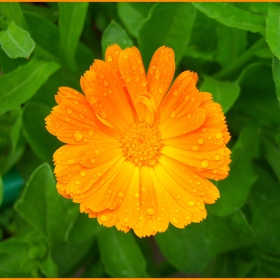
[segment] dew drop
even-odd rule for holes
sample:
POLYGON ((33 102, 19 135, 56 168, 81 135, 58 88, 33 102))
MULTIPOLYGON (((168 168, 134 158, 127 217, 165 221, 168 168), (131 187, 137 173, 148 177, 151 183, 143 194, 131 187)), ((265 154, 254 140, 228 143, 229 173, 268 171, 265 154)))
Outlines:
POLYGON ((108 82, 105 80, 103 84, 104 84, 105 87, 108 86, 108 82))
POLYGON ((193 146, 192 147, 193 152, 194 151, 198 151, 199 150, 199 146, 195 145, 193 146))
POLYGON ((220 131, 217 135, 216 133, 216 138, 219 139, 220 139, 224 136, 223 135, 220 131))
POLYGON ((185 218, 186 220, 190 220, 190 216, 186 216, 185 218))
POLYGON ((178 224, 179 220, 178 222, 178 219, 174 218, 173 221, 173 223, 178 224))
POLYGON ((72 111, 69 107, 67 110, 68 115, 69 114, 73 113, 72 112, 72 111))
POLYGON ((157 70, 154 76, 156 78, 154 79, 159 79, 160 75, 159 71, 157 70))
POLYGON ((86 173, 85 171, 81 171, 80 174, 81 177, 85 177, 86 173))
POLYGON ((179 213, 180 211, 180 209, 175 209, 175 213, 179 213))
POLYGON ((186 102, 187 101, 189 100, 189 96, 187 95, 185 98, 186 102))
POLYGON ((220 155, 216 155, 215 158, 216 160, 220 160, 221 159, 220 155))
POLYGON ((135 198, 139 198, 139 193, 135 193, 134 196, 135 198))
POLYGON ((115 54, 119 54, 119 50, 116 49, 115 52, 115 54))
POLYGON ((125 53, 124 58, 127 59, 128 57, 127 53, 126 55, 125 53))
POLYGON ((80 183, 81 182, 77 180, 76 182, 75 180, 75 185, 79 185, 80 183))
POLYGON ((68 159, 67 162, 69 164, 73 164, 75 162, 74 159, 68 159))
POLYGON ((199 144, 204 144, 205 140, 203 138, 199 138, 198 141, 199 144))
POLYGON ((163 93, 163 89, 161 88, 159 88, 158 91, 161 95, 163 93))
POLYGON ((91 159, 90 160, 91 163, 95 163, 95 159, 93 158, 91 159))
POLYGON ((125 82, 129 82, 133 79, 129 76, 127 76, 125 80, 127 81, 125 82))
POLYGON ((88 133, 89 136, 92 136, 93 135, 93 131, 91 129, 88 133))
POLYGON ((169 115, 173 118, 174 118, 176 114, 176 112, 174 111, 169 115))
POLYGON ((201 161, 201 165, 203 168, 207 168, 209 165, 210 164, 208 160, 203 160, 201 161))
POLYGON ((103 112, 99 115, 101 115, 101 117, 106 118, 106 116, 107 116, 105 112, 103 112))
POLYGON ((178 90, 174 90, 173 95, 176 96, 178 95, 178 90))
POLYGON ((80 133, 82 132, 78 130, 77 131, 76 130, 74 134, 74 138, 76 141, 80 141, 83 137, 82 133, 80 133))
POLYGON ((97 98, 94 96, 92 96, 89 101, 91 102, 89 103, 96 103, 97 102, 97 98))
POLYGON ((99 155, 100 154, 100 150, 99 149, 95 149, 95 151, 94 151, 96 155, 99 155))
POLYGON ((122 198, 123 196, 124 198, 124 195, 121 191, 120 193, 119 191, 118 196, 122 198))
POLYGON ((109 218, 105 215, 101 215, 100 218, 100 219, 102 222, 106 222, 108 219, 109 218))
POLYGON ((112 62, 113 61, 113 57, 111 55, 107 55, 107 60, 108 62, 112 62))
POLYGON ((58 155, 61 155, 63 153, 60 151, 59 150, 58 155))
POLYGON ((144 81, 142 83, 142 87, 145 87, 147 83, 144 81))
POLYGON ((67 123, 70 119, 68 118, 66 118, 67 123))
POLYGON ((218 172, 217 169, 214 169, 212 172, 215 174, 218 172))
POLYGON ((129 222, 129 218, 125 217, 127 218, 124 218, 124 222, 127 223, 129 222))
POLYGON ((194 206, 195 204, 195 202, 193 201, 189 201, 188 204, 190 207, 194 206))
POLYGON ((76 100, 74 100, 74 104, 77 105, 79 102, 76 100))
POLYGON ((146 210, 146 214, 150 216, 154 215, 155 214, 155 210, 152 208, 147 208, 146 210))

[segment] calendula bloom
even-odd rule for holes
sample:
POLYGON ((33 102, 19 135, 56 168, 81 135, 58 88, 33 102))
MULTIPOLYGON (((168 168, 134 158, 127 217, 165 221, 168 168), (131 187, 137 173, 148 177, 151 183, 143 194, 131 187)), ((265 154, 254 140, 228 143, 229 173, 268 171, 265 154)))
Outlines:
POLYGON ((114 227, 125 232, 131 229, 140 237, 153 235, 165 231, 170 223, 179 228, 183 228, 192 222, 199 222, 206 217, 205 204, 212 204, 219 196, 219 191, 209 179, 218 180, 224 179, 229 174, 230 152, 226 145, 230 138, 221 106, 213 101, 211 93, 201 92, 196 88, 198 77, 196 73, 186 71, 180 74, 171 85, 175 70, 174 53, 172 49, 164 46, 159 48, 153 56, 146 76, 140 52, 136 47, 122 49, 116 44, 107 48, 104 61, 96 59, 81 79, 80 83, 84 95, 73 89, 66 87, 60 87, 56 98, 57 105, 46 119, 46 129, 65 144, 54 153, 55 171, 58 193, 80 204, 80 211, 87 213, 92 218, 97 218, 99 223, 107 227, 114 227))

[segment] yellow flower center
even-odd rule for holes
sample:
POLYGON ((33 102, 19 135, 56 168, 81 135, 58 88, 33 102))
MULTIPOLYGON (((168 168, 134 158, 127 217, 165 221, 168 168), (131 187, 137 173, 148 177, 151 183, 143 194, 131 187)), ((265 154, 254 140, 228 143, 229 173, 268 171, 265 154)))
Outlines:
POLYGON ((151 127, 145 122, 141 122, 139 123, 134 123, 127 128, 122 137, 120 141, 122 146, 124 155, 127 160, 133 163, 137 166, 143 166, 141 165, 151 166, 155 165, 160 155, 161 147, 162 149, 162 144, 160 140, 160 135, 157 129, 151 127))

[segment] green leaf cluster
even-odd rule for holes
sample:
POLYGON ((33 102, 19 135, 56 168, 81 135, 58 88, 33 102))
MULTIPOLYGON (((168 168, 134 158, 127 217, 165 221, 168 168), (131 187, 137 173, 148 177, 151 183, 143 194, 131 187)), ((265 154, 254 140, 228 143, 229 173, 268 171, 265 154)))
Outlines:
POLYGON ((109 3, 30 3, 2 2, 0 6, 0 204, 0 276, 6 277, 167 277, 186 276, 196 274, 203 277, 280 277, 280 272, 280 119, 280 4, 264 2, 228 3, 143 3, 131 2, 109 3), (46 131, 44 120, 55 104, 54 96, 59 86, 68 86, 80 91, 79 80, 95 59, 103 59, 106 48, 115 42, 123 48, 135 45, 140 49, 146 68, 156 48, 165 45, 174 49, 176 62, 176 77, 181 71, 189 70, 197 72, 199 77, 198 86, 201 91, 211 92, 215 101, 221 104, 226 115, 231 138, 229 145, 232 152, 230 177, 216 183, 222 196, 215 204, 206 206, 208 215, 205 221, 179 229, 170 226, 167 231, 152 238, 137 239, 132 232, 125 234, 113 228, 107 229, 98 225, 97 221, 79 213, 79 206, 59 196, 56 191, 52 157, 55 150, 62 144, 46 131), (19 175, 18 184, 23 186, 13 202, 7 200, 7 193, 11 192, 19 175))

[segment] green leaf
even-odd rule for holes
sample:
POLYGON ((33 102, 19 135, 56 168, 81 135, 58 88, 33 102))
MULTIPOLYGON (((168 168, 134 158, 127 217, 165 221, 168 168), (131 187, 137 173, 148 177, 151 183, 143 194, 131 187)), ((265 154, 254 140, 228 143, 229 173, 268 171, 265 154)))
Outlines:
POLYGON ((17 58, 19 57, 28 58, 31 54, 35 47, 35 43, 30 36, 28 32, 22 29, 16 25, 14 21, 12 21, 9 25, 7 29, 8 30, 2 31, 0 33, 0 45, 2 45, 2 48, 5 52, 10 58, 17 58))
POLYGON ((113 277, 126 277, 135 278, 148 277, 145 267, 146 266, 145 259, 140 250, 131 232, 125 234, 125 233, 118 231, 114 228, 103 228, 101 232, 98 235, 98 245, 100 250, 101 258, 107 272, 113 277))
POLYGON ((48 132, 45 127, 45 123, 44 119, 50 114, 51 110, 50 108, 42 104, 37 103, 30 103, 26 105, 23 111, 23 127, 26 139, 34 151, 42 160, 47 161, 51 164, 52 162, 52 154, 63 144, 59 140, 48 132), (36 118, 33 117, 36 116, 36 118))
POLYGON ((238 114, 243 114, 253 119, 258 121, 263 124, 270 125, 280 125, 280 113, 278 105, 277 98, 275 94, 275 87, 272 76, 271 66, 269 67, 263 64, 256 63, 249 66, 243 70, 238 80, 238 83, 241 89, 240 95, 234 106, 235 112, 238 114))
POLYGON ((59 55, 59 31, 56 25, 52 23, 44 18, 37 15, 29 14, 27 13, 25 16, 28 23, 33 28, 29 31, 32 37, 35 41, 36 42, 36 46, 35 53, 38 52, 38 45, 41 48, 51 56, 55 57, 57 60, 60 56, 59 55), (44 34, 44 36, 41 35, 44 34))
POLYGON ((200 90, 212 93, 214 101, 219 103, 222 107, 225 114, 230 108, 231 108, 238 97, 239 95, 240 90, 239 86, 233 83, 229 82, 225 82, 216 80, 210 77, 203 77, 203 82, 201 86, 200 90))
POLYGON ((59 67, 58 63, 44 61, 34 57, 29 63, 6 75, 0 77, 1 90, 0 103, 1 101, 0 114, 2 114, 20 105, 26 101, 33 96, 36 92, 46 81, 59 67))
POLYGON ((3 199, 4 188, 3 183, 2 177, 0 174, 0 206, 1 206, 3 199))
POLYGON ((1 4, 0 2, 0 7, 1 13, 9 23, 13 21, 20 27, 26 30, 28 30, 28 26, 26 22, 23 14, 21 8, 20 3, 14 2, 2 2, 1 4))
POLYGON ((247 31, 256 32, 263 34, 265 33, 265 19, 263 16, 245 11, 236 7, 229 3, 206 3, 198 2, 193 4, 197 9, 204 13, 208 16, 215 19, 223 24, 227 26, 245 30, 247 31))
POLYGON ((273 54, 279 59, 280 59, 280 19, 279 21, 280 15, 280 4, 278 3, 270 3, 266 21, 266 40, 273 54))
POLYGON ((209 206, 209 211, 218 216, 226 216, 238 209, 244 204, 250 191, 251 186, 257 180, 257 176, 253 169, 251 164, 252 160, 258 156, 259 152, 259 139, 258 126, 254 123, 248 123, 242 130, 232 150, 231 162, 230 167, 229 177, 222 181, 216 182, 220 192, 220 197, 215 204, 209 206), (238 184, 237 180, 238 177, 238 184))
POLYGON ((115 43, 119 45, 122 49, 133 46, 133 44, 131 40, 127 34, 126 31, 121 28, 116 22, 112 21, 111 22, 105 30, 102 35, 101 44, 103 57, 104 57, 107 47, 115 43))
POLYGON ((79 3, 64 3, 62 2, 58 4, 59 10, 59 23, 60 45, 60 49, 61 53, 68 65, 74 70, 76 69, 75 55, 80 36, 82 32, 87 11, 88 3, 83 2, 79 3))
POLYGON ((279 59, 275 56, 274 55, 272 62, 272 67, 273 77, 275 85, 277 99, 280 104, 280 59, 279 59))
POLYGON ((195 17, 195 10, 191 4, 192 3, 157 3, 151 9, 148 17, 143 24, 139 32, 138 42, 145 66, 147 67, 154 52, 160 47, 164 45, 171 47, 174 51, 176 64, 179 64, 185 49, 190 39, 192 29, 195 17))
POLYGON ((205 242, 204 229, 203 223, 198 224, 192 224, 188 225, 185 229, 180 229, 170 226, 166 232, 162 234, 158 234, 154 237, 161 251, 168 261, 175 267, 181 271, 188 273, 195 273, 201 271, 206 265, 209 260, 209 254, 208 249, 205 242))
POLYGON ((0 273, 1 277, 39 277, 37 271, 37 267, 36 262, 30 259, 28 255, 29 245, 27 241, 16 238, 10 238, 3 242, 0 242, 0 260, 1 258, 0 267, 0 273))
POLYGON ((259 175, 259 179, 254 185, 250 194, 249 201, 251 207, 252 215, 252 220, 251 224, 256 236, 257 243, 256 244, 256 248, 260 253, 269 255, 274 256, 278 256, 278 265, 279 267, 280 244, 276 241, 280 233, 279 220, 280 206, 279 202, 280 196, 279 182, 278 182, 271 176, 271 172, 266 170, 261 166, 259 165, 255 168, 259 175))
POLYGON ((218 23, 217 26, 218 45, 217 52, 216 60, 223 67, 235 60, 246 50, 247 42, 247 33, 246 31, 230 27, 228 27, 222 24, 218 23))
POLYGON ((118 14, 121 20, 126 28, 130 34, 136 38, 138 37, 139 31, 144 21, 148 14, 150 9, 154 4, 155 3, 151 3, 145 2, 146 3, 128 2, 121 2, 117 3, 118 14))
POLYGON ((226 217, 219 217, 212 215, 210 212, 204 222, 205 234, 205 242, 207 245, 210 255, 212 256, 244 246, 252 243, 253 234, 252 230, 249 225, 241 211, 236 211, 226 217))
MULTIPOLYGON (((94 237, 96 230, 94 222, 90 220, 86 222, 82 219, 82 223, 77 222, 77 216, 80 215, 78 209, 78 205, 62 197, 57 193, 55 185, 56 183, 53 173, 49 165, 44 163, 35 170, 27 183, 21 198, 17 202, 15 207, 17 211, 31 226, 47 237, 51 245, 51 256, 58 268, 58 273, 59 277, 69 276, 78 269, 78 265, 85 261, 85 257, 90 251, 92 246, 95 241, 94 237), (79 230, 81 231, 85 229, 90 231, 82 235, 88 239, 81 239, 76 232, 79 230), (86 225, 85 228, 76 228, 80 225, 86 225), (92 228, 89 227, 91 223, 92 228)), ((49 265, 47 262, 45 265, 49 265)))

